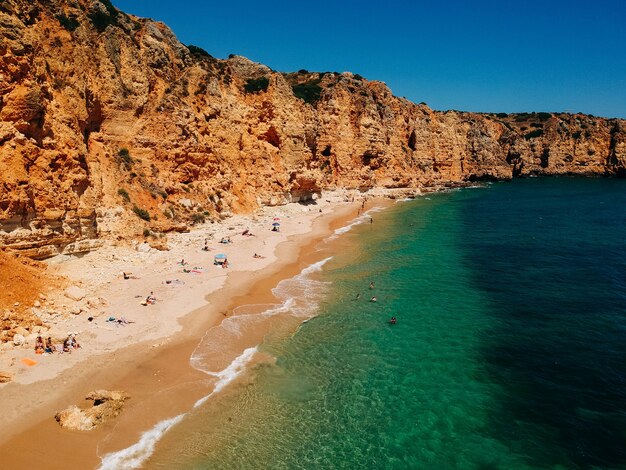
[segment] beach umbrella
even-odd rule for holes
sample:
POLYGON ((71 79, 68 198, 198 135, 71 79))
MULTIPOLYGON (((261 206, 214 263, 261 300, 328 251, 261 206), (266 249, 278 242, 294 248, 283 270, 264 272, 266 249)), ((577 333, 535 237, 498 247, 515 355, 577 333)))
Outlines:
POLYGON ((280 226, 280 223, 276 222, 275 222, 271 225, 276 226, 280 226))
POLYGON ((216 254, 215 257, 215 259, 225 259, 228 257, 224 254, 216 254))
POLYGON ((278 217, 274 217, 273 219, 274 221, 278 221, 281 219, 278 217))

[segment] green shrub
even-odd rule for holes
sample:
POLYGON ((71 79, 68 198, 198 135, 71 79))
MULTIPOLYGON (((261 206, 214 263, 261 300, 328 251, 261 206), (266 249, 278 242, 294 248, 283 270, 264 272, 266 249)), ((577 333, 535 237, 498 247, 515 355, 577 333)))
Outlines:
POLYGON ((151 231, 147 228, 146 227, 143 231, 143 236, 146 237, 150 236, 151 235, 151 231))
POLYGON ((150 221, 151 219, 150 215, 148 211, 140 208, 135 205, 132 210, 138 217, 146 221, 150 221))
POLYGON ((121 188, 117 190, 118 195, 119 195, 128 202, 130 202, 130 198, 129 194, 125 189, 121 188))
POLYGON ((536 114, 536 117, 541 121, 545 121, 549 119, 553 115, 550 113, 544 112, 540 112, 536 114))
POLYGON ((269 85, 269 79, 265 76, 255 79, 248 79, 245 85, 244 84, 244 89, 246 93, 257 93, 266 91, 269 85))
POLYGON ((579 131, 572 133, 572 137, 575 139, 580 139, 581 135, 582 135, 580 131, 579 131))
POLYGON ((88 16, 96 28, 101 32, 105 30, 109 25, 116 25, 119 12, 113 5, 110 0, 99 0, 105 6, 106 12, 103 12, 99 10, 96 10, 89 13, 88 16))
POLYGON ((293 85, 292 88, 294 95, 309 104, 314 105, 319 101, 321 94, 323 89, 319 85, 320 80, 314 80, 314 81, 293 85))
POLYGON ((193 223, 197 224, 198 223, 204 223, 205 221, 205 216, 201 213, 195 213, 192 215, 192 219, 193 223))
POLYGON ((130 155, 129 151, 125 148, 121 148, 118 152, 118 156, 119 156, 126 170, 130 170, 131 169, 134 162, 133 158, 130 155))
POLYGON ((500 118, 504 118, 508 117, 508 114, 506 113, 498 113, 497 112, 496 117, 500 118))
POLYGON ((92 22, 94 26, 99 32, 103 32, 109 25, 113 25, 117 24, 116 18, 106 13, 99 11, 95 11, 88 14, 88 16, 92 22))
POLYGON ((191 54, 197 57, 201 58, 205 58, 212 59, 213 57, 205 50, 197 46, 189 44, 187 47, 191 54))
POLYGON ((543 129, 537 129, 535 130, 530 132, 524 135, 524 137, 526 140, 530 140, 528 139, 539 137, 543 135, 543 129))
POLYGON ((67 30, 71 32, 75 30, 80 26, 80 22, 76 17, 72 16, 69 17, 64 14, 56 15, 56 18, 63 27, 67 30))

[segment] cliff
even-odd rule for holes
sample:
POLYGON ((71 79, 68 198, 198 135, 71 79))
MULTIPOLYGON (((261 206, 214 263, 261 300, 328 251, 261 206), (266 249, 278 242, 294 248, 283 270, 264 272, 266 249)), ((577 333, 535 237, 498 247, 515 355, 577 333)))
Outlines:
POLYGON ((219 61, 197 47, 182 45, 164 24, 123 14, 107 0, 4 0, 0 7, 0 244, 40 259, 60 253, 74 253, 93 249, 102 238, 123 238, 185 229, 189 224, 304 198, 327 188, 435 188, 484 179, 504 179, 533 174, 626 175, 626 121, 577 114, 534 113, 510 115, 436 111, 394 96, 385 84, 348 73, 280 73, 236 55, 219 61))

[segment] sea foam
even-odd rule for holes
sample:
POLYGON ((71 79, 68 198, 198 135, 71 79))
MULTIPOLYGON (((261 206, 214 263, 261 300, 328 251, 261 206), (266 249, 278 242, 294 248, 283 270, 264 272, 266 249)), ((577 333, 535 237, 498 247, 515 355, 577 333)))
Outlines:
MULTIPOLYGON (((187 413, 183 413, 174 417, 159 422, 151 429, 143 433, 138 442, 122 450, 104 455, 101 460, 100 470, 138 469, 153 453, 156 445, 166 432, 181 421, 187 413)), ((211 393, 197 401, 194 405, 194 409, 199 406, 212 396, 222 390, 245 370, 245 366, 257 351, 257 346, 245 349, 242 354, 233 360, 224 370, 217 372, 209 372, 208 374, 218 378, 211 393)))
POLYGON ((151 429, 143 433, 139 441, 129 447, 119 451, 107 454, 102 457, 99 470, 138 469, 154 451, 155 445, 170 428, 181 421, 185 414, 181 414, 172 418, 159 422, 151 429))

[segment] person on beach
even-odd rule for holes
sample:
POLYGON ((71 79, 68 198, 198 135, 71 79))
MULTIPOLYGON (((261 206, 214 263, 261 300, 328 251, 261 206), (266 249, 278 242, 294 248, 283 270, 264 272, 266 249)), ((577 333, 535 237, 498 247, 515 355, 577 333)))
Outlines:
POLYGON ((155 303, 157 299, 156 298, 154 295, 153 291, 152 290, 148 296, 147 296, 145 300, 144 305, 153 304, 155 303))
POLYGON ((209 251, 208 242, 208 241, 206 238, 204 242, 204 247, 201 249, 204 251, 209 251))
POLYGON ((123 278, 126 280, 130 279, 130 275, 125 272, 123 272, 123 278))
POLYGON ((37 354, 43 354, 45 350, 44 344, 43 340, 41 336, 36 337, 35 352, 37 354))
POLYGON ((45 352, 51 354, 53 353, 54 349, 50 335, 46 340, 45 347, 45 352))
POLYGON ((229 267, 228 264, 228 260, 226 259, 222 265, 223 268, 227 268, 229 267))
POLYGON ((68 347, 73 349, 77 349, 81 347, 79 343, 77 341, 74 333, 73 333, 69 335, 66 341, 67 341, 68 347))
POLYGON ((254 253, 253 257, 256 258, 263 258, 262 256, 257 254, 258 253, 254 253))
POLYGON ((63 352, 67 352, 71 353, 70 345, 69 344, 69 337, 65 339, 63 343, 63 352))

